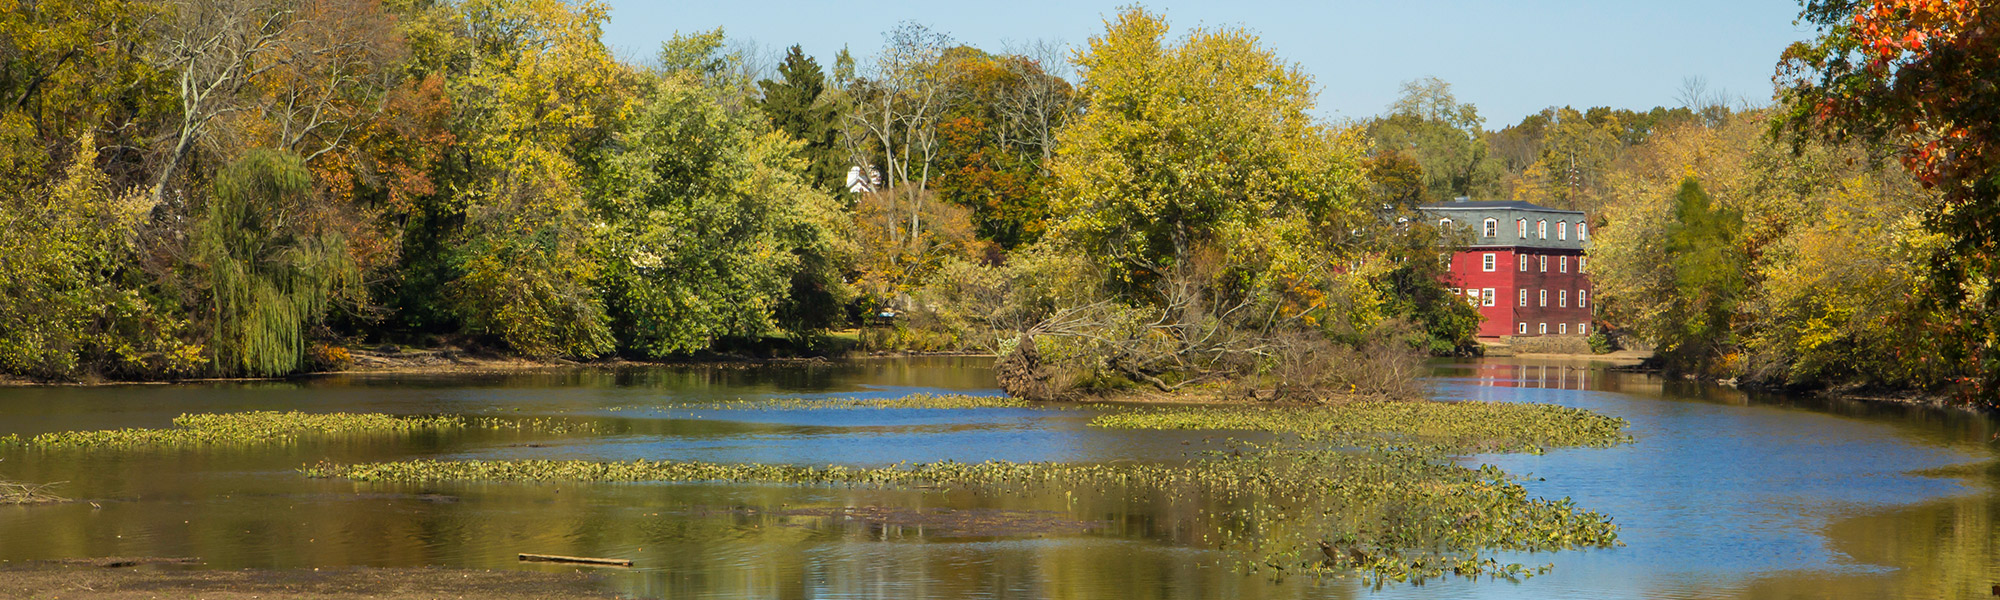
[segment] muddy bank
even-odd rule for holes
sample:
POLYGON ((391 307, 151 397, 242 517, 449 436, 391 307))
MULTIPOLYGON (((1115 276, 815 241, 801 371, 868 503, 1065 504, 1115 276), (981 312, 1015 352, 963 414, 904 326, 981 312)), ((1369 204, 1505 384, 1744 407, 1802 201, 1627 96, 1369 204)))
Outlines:
POLYGON ((595 574, 579 569, 545 572, 431 569, 359 568, 276 570, 198 570, 195 558, 106 558, 0 564, 0 598, 43 598, 131 600, 163 598, 194 598, 228 600, 284 598, 403 600, 446 598, 501 599, 618 598, 603 588, 595 574))

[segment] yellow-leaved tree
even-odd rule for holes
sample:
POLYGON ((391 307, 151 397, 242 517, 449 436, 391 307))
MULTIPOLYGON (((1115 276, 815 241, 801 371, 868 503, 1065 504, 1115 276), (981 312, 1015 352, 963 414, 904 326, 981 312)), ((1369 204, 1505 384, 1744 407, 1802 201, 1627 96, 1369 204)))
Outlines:
POLYGON ((1365 188, 1359 132, 1318 122, 1308 112, 1313 106, 1312 81, 1297 65, 1281 60, 1244 29, 1194 29, 1173 40, 1162 17, 1131 8, 1117 15, 1077 58, 1088 108, 1065 128, 1052 166, 1054 213, 1059 216, 1048 241, 1091 263, 1102 278, 1102 296, 1059 313, 1030 332, 1051 336, 1060 348, 1027 348, 1030 355, 1047 351, 1072 354, 1106 377, 1130 379, 1168 390, 1203 381, 1272 375, 1282 387, 1325 384, 1318 374, 1284 372, 1334 340, 1359 341, 1380 318, 1382 300, 1369 282, 1383 267, 1361 244, 1365 188))
POLYGON ((593 224, 587 194, 598 167, 592 158, 632 110, 633 96, 625 90, 633 75, 612 56, 597 36, 608 12, 600 2, 569 3, 558 0, 471 0, 458 7, 464 37, 442 63, 466 70, 449 81, 467 172, 450 192, 465 221, 458 278, 449 285, 457 312, 470 330, 494 336, 516 351, 533 356, 598 356, 614 348, 602 297, 594 284, 601 271, 600 237, 593 224))

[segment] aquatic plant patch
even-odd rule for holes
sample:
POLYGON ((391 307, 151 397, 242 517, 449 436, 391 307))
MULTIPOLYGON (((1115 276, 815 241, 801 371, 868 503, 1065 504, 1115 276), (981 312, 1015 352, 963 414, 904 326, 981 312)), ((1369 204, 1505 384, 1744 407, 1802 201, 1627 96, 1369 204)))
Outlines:
POLYGON ((511 482, 707 482, 964 489, 980 493, 1044 494, 1066 498, 1082 494, 1109 494, 1117 497, 1217 501, 1236 510, 1212 516, 1201 545, 1231 552, 1249 569, 1342 574, 1356 573, 1375 581, 1421 580, 1448 573, 1513 577, 1532 575, 1535 569, 1482 557, 1485 550, 1546 551, 1616 545, 1616 528, 1603 514, 1582 510, 1569 501, 1534 498, 1498 468, 1463 468, 1434 452, 1415 449, 1357 452, 1292 448, 1214 455, 1184 464, 1100 463, 935 462, 871 468, 669 461, 411 461, 344 465, 325 462, 302 470, 309 476, 397 482, 462 481, 511 482))
POLYGON ((278 443, 313 436, 400 434, 473 428, 488 429, 512 429, 556 434, 594 431, 593 425, 554 419, 514 419, 492 418, 467 419, 455 416, 399 416, 371 413, 320 413, 256 411, 239 413, 207 414, 185 414, 176 418, 169 429, 128 428, 113 430, 54 432, 25 438, 12 434, 0 437, 0 447, 10 446, 43 449, 147 449, 278 443))
POLYGON ((1368 401, 1318 406, 1187 406, 1155 407, 1107 413, 1094 418, 1090 425, 1103 428, 1176 430, 1240 430, 1299 434, 1304 440, 1365 445, 1376 442, 1424 444, 1456 452, 1485 451, 1542 453, 1543 449, 1561 447, 1601 447, 1630 442, 1625 419, 1605 416, 1587 410, 1544 404, 1461 401, 1368 401))
POLYGON ((615 411, 635 409, 655 409, 668 407, 700 409, 753 410, 842 410, 865 409, 939 409, 946 410, 1000 408, 1073 408, 1069 406, 1030 402, 1006 396, 980 396, 957 394, 937 394, 919 393, 893 398, 865 399, 843 397, 827 398, 805 398, 793 397, 695 401, 677 404, 653 405, 639 405, 611 408, 615 411))

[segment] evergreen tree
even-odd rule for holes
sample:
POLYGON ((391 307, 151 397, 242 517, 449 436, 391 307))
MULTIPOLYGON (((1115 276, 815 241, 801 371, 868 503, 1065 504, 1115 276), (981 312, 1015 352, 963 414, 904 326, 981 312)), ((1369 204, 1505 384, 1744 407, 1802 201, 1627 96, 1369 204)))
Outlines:
POLYGON ((1684 180, 1675 198, 1674 220, 1667 225, 1666 252, 1672 261, 1672 270, 1677 297, 1668 310, 1672 317, 1668 322, 1680 324, 1661 335, 1660 351, 1667 359, 1691 371, 1706 372, 1720 350, 1734 342, 1731 321, 1745 287, 1742 272, 1747 262, 1738 244, 1744 226, 1741 214, 1717 205, 1693 177, 1684 180))
POLYGON ((786 57, 779 69, 782 81, 766 79, 758 82, 764 94, 759 106, 776 129, 804 142, 799 156, 807 161, 807 177, 812 183, 830 191, 838 192, 844 187, 846 171, 836 140, 836 107, 820 100, 826 88, 825 76, 816 60, 803 54, 799 45, 793 45, 787 51, 786 57))

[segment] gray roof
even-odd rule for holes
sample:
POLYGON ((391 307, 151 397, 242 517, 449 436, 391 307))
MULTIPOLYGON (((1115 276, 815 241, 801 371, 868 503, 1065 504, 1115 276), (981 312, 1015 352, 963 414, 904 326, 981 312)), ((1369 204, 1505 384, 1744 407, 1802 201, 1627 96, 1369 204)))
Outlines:
POLYGON ((1491 210, 1500 209, 1523 210, 1546 212, 1583 214, 1583 211, 1575 211, 1550 208, 1521 201, 1458 201, 1425 205, 1418 207, 1423 210, 1491 210))
POLYGON ((1553 209, 1519 201, 1462 201, 1420 206, 1419 210, 1433 218, 1450 221, 1463 237, 1462 242, 1469 248, 1498 247, 1517 247, 1579 250, 1588 247, 1588 242, 1573 233, 1586 226, 1585 212, 1553 209), (1486 235, 1486 221, 1493 221, 1492 235, 1486 235))

